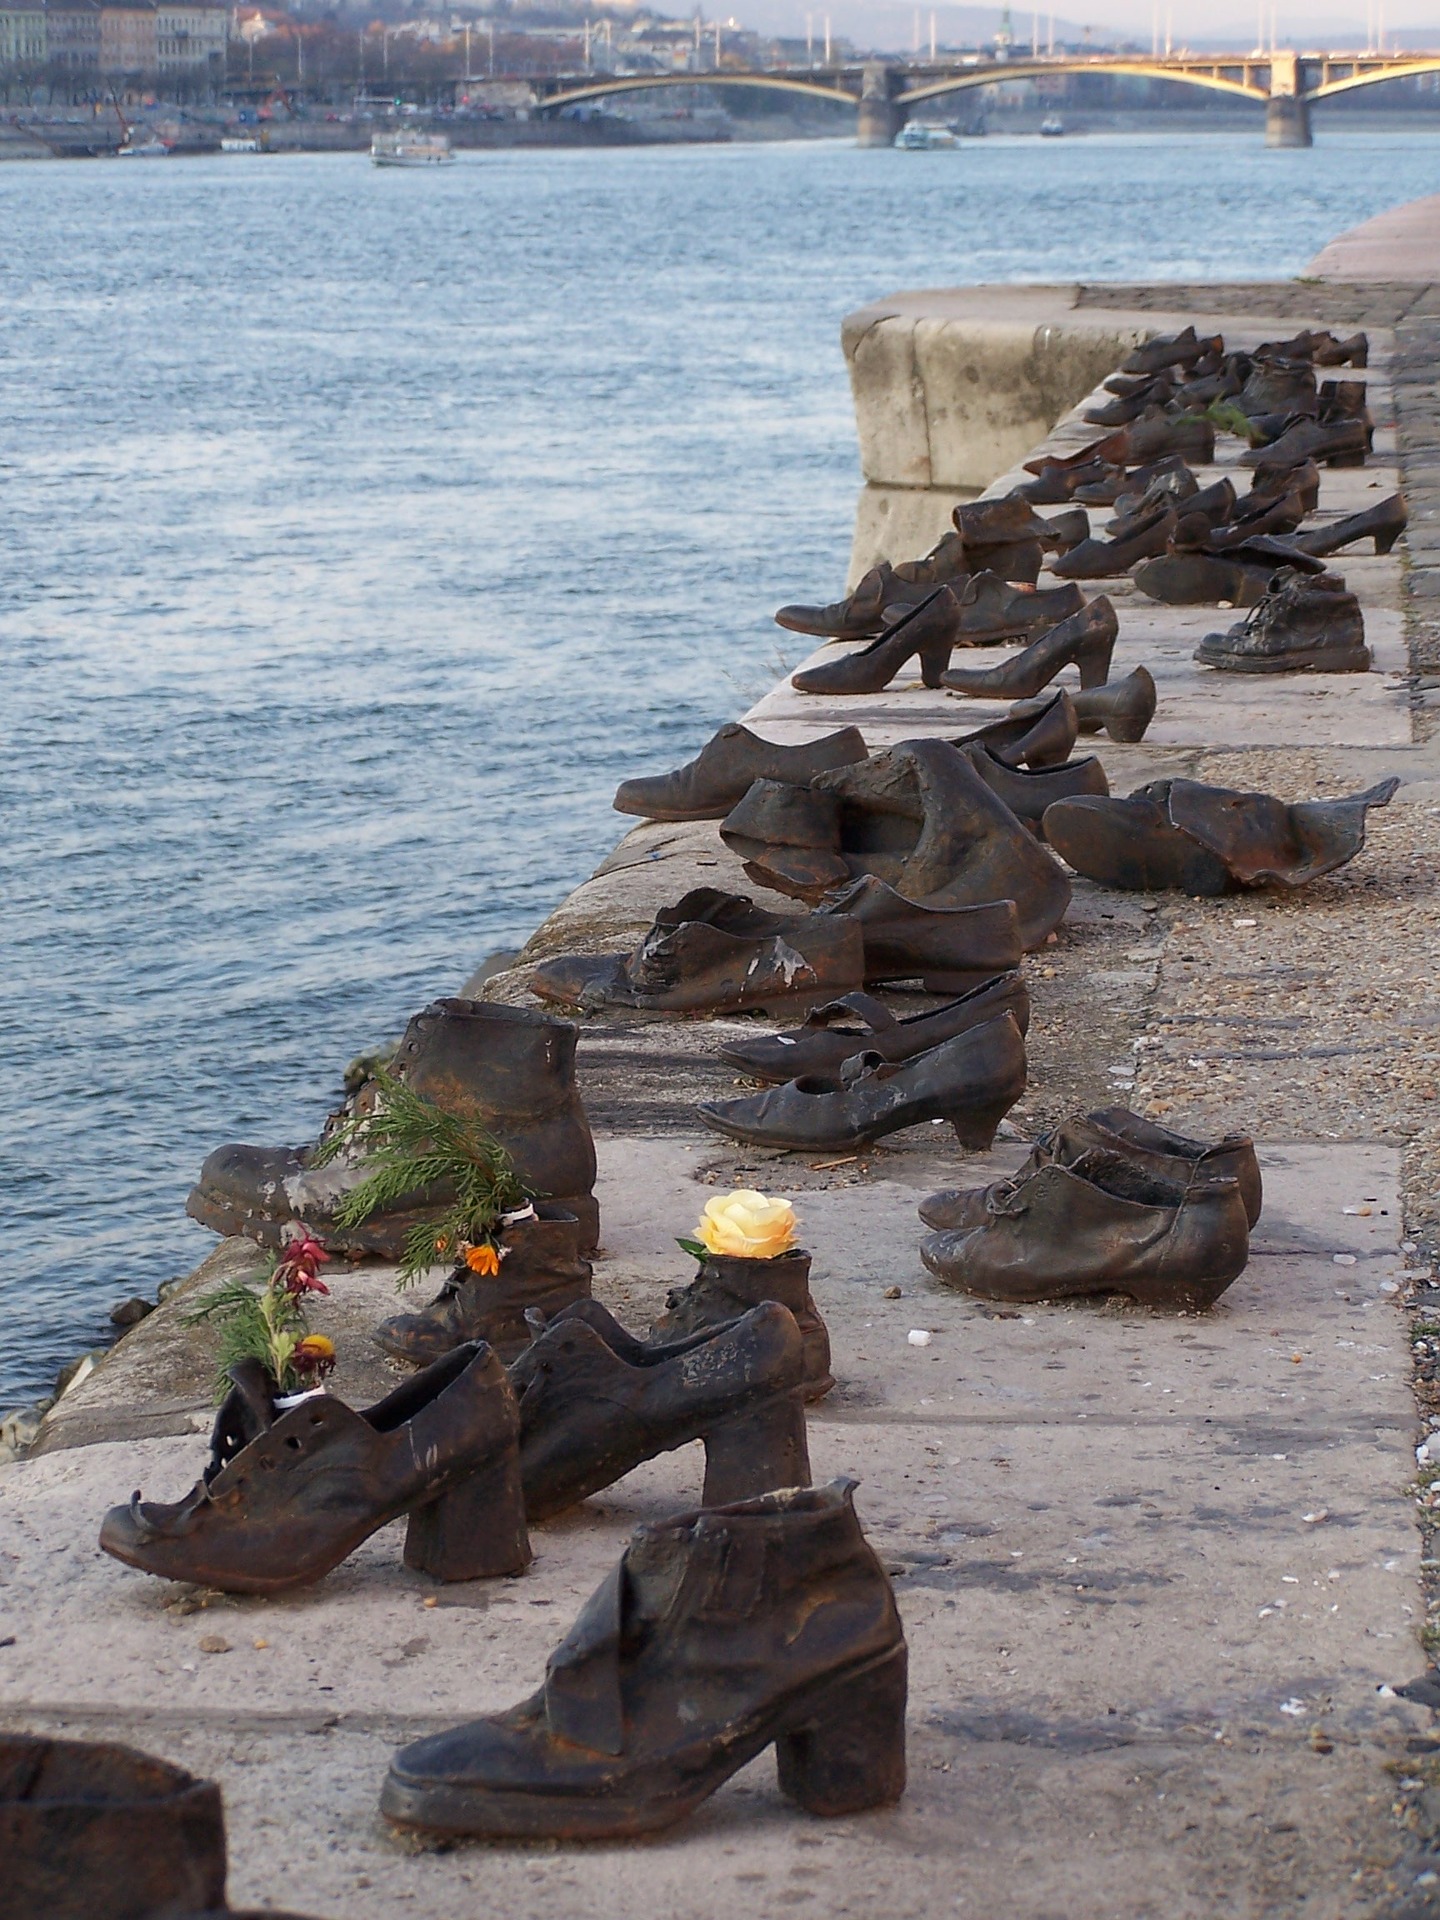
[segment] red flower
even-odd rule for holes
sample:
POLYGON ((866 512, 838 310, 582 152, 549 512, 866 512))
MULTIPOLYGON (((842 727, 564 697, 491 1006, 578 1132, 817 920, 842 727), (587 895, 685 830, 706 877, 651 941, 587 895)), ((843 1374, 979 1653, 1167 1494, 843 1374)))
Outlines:
POLYGON ((274 1279, 292 1298, 297 1299, 308 1293, 328 1294, 330 1290, 318 1277, 318 1266, 331 1258, 319 1241, 303 1231, 287 1242, 275 1271, 274 1279))

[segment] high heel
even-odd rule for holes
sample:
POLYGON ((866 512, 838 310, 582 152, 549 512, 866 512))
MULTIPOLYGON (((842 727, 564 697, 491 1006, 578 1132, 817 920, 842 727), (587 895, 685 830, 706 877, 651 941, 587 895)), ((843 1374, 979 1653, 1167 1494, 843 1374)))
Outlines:
POLYGON ((1032 697, 1046 687, 1066 665, 1075 664, 1080 670, 1082 690, 1105 684, 1118 628, 1118 620, 1109 597, 1101 595, 1055 626, 1007 662, 988 669, 950 669, 941 676, 945 688, 972 697, 1018 700, 1032 697))
POLYGON ((1396 493, 1369 509, 1345 517, 1331 524, 1296 536, 1292 544, 1313 557, 1326 557, 1365 537, 1372 537, 1376 555, 1388 555, 1408 523, 1408 511, 1403 494, 1396 493))
POLYGON ((721 1506, 759 1496, 778 1488, 810 1485, 811 1477, 805 1414, 800 1391, 790 1390, 715 1423, 703 1437, 706 1453, 706 1469, 701 1504, 706 1507, 721 1506))
POLYGON ((411 1512, 404 1549, 404 1565, 439 1581, 456 1582, 521 1574, 533 1558, 527 1531, 517 1443, 513 1442, 503 1452, 430 1503, 411 1512))
POLYGON ((815 694, 867 694, 882 691, 911 657, 920 654, 923 684, 932 689, 941 685, 940 677, 951 656, 954 635, 953 596, 943 587, 927 594, 917 605, 909 608, 871 643, 840 658, 792 674, 791 683, 798 691, 815 694))
POLYGON ((1157 708, 1157 693, 1154 678, 1142 665, 1125 678, 1073 696, 1073 704, 1080 733, 1091 734, 1104 730, 1116 743, 1134 744, 1143 739, 1157 708))
POLYGON ((780 1791, 810 1814, 833 1819, 897 1802, 906 1787, 905 1719, 908 1691, 908 1655, 904 1645, 867 1668, 832 1680, 810 1704, 803 1723, 775 1738, 778 1780, 780 1791))

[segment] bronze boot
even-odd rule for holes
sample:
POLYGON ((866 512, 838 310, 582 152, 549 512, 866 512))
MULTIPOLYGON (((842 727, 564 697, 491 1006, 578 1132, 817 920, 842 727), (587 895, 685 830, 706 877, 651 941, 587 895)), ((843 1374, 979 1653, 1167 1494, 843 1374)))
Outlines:
POLYGON ((834 1385, 829 1334, 810 1289, 812 1255, 799 1248, 768 1259, 708 1253, 693 1280, 668 1290, 665 1311, 650 1327, 650 1341, 663 1343, 687 1340, 727 1325, 763 1302, 776 1301, 791 1313, 800 1332, 803 1350, 802 1394, 808 1402, 822 1398, 834 1385))
POLYGON ((680 1821, 772 1742, 776 1746, 781 1790, 808 1812, 834 1819, 896 1802, 905 1786, 906 1646, 888 1578, 854 1517, 850 1481, 817 1490, 792 1489, 644 1525, 549 1659, 540 1690, 512 1709, 424 1739, 395 1754, 382 1792, 381 1811, 393 1820, 440 1832, 500 1839, 618 1840, 680 1821))
MULTIPOLYGON (((599 1217, 594 1195, 594 1146, 575 1078, 576 1026, 535 1011, 482 1001, 448 998, 434 1001, 411 1019, 389 1069, 423 1098, 484 1128, 506 1150, 524 1187, 578 1217, 582 1248, 588 1251, 598 1243, 599 1217)), ((447 1193, 416 1194, 352 1227, 340 1227, 335 1216, 343 1200, 371 1171, 361 1155, 351 1153, 323 1167, 312 1167, 313 1148, 268 1148, 231 1144, 210 1154, 186 1205, 192 1218, 222 1234, 241 1234, 278 1249, 298 1221, 335 1251, 399 1259, 413 1227, 453 1197, 447 1193)), ((365 1086, 355 1100, 359 1111, 375 1098, 374 1086, 365 1086)))
POLYGON ((500 1270, 492 1275, 460 1264, 424 1310, 392 1316, 373 1330, 371 1337, 385 1353, 418 1366, 428 1365, 469 1341, 486 1341, 508 1364, 532 1339, 527 1315, 536 1310, 548 1319, 572 1301, 590 1298, 592 1268, 578 1251, 579 1228, 575 1218, 541 1203, 501 1226, 495 1250, 500 1270))

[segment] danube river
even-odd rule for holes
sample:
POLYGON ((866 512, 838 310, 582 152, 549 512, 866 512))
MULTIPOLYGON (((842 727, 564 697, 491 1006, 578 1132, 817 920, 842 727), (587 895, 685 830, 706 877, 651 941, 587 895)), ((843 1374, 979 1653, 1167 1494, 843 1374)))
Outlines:
POLYGON ((801 650, 769 622, 776 603, 841 591, 858 477, 838 326, 846 310, 896 288, 993 280, 1289 276, 1339 229, 1440 186, 1440 137, 1321 133, 1313 151, 1268 153, 1253 137, 985 140, 952 154, 906 155, 827 144, 469 154, 440 174, 375 171, 360 155, 0 166, 4 536, 0 541, 0 1281, 0 1410, 44 1390, 60 1362, 100 1339, 110 1303, 183 1272, 214 1243, 182 1211, 191 1176, 212 1144, 311 1137, 352 1055, 398 1034, 412 1009, 457 987, 487 950, 519 942, 618 837, 608 800, 619 777, 678 763, 801 650))

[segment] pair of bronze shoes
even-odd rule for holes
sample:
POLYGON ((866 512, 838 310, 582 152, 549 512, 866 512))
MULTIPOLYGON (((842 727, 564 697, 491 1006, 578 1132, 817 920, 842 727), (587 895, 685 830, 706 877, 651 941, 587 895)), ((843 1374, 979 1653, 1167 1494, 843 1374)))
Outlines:
POLYGON ((1120 1294, 1150 1306, 1197 1311, 1209 1307, 1242 1272, 1248 1260, 1249 1234, 1261 1214, 1262 1184, 1253 1144, 1245 1135, 1231 1135, 1215 1145, 1189 1140, 1121 1107, 1094 1111, 1039 1138, 1016 1174, 980 1189, 942 1191, 921 1204, 920 1216, 934 1230, 920 1247, 925 1266, 946 1284, 985 1298, 1016 1302, 1120 1294))
POLYGON ((404 1564, 447 1583, 518 1574, 532 1558, 526 1525, 570 1507, 655 1455, 701 1437, 707 1446, 706 1501, 711 1504, 810 1481, 802 1398, 828 1382, 828 1341, 815 1314, 809 1344, 790 1309, 769 1298, 714 1319, 719 1302, 704 1298, 658 1339, 638 1342, 594 1300, 576 1300, 544 1325, 508 1370, 484 1341, 465 1342, 364 1411, 323 1390, 278 1404, 258 1362, 239 1362, 217 1420, 210 1463, 191 1492, 176 1504, 146 1502, 139 1493, 106 1515, 99 1543, 111 1555, 146 1572, 235 1593, 274 1594, 318 1581, 390 1520, 408 1516, 404 1564))

